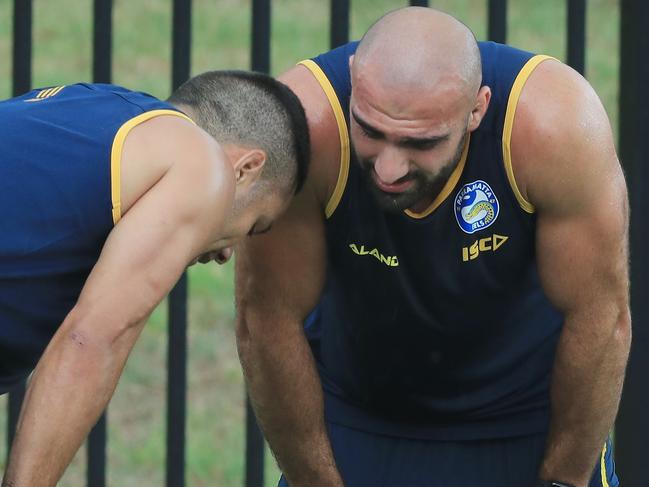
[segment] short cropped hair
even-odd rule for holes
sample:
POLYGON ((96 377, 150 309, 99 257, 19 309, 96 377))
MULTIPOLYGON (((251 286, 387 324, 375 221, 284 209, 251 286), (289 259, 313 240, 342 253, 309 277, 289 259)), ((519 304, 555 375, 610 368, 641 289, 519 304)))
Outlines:
POLYGON ((265 150, 267 158, 262 174, 262 179, 298 193, 306 179, 310 156, 310 147, 308 127, 303 107, 296 95, 285 85, 269 76, 260 73, 232 70, 206 72, 190 79, 178 88, 167 101, 178 107, 187 106, 192 110, 196 123, 221 143, 230 143, 265 150))

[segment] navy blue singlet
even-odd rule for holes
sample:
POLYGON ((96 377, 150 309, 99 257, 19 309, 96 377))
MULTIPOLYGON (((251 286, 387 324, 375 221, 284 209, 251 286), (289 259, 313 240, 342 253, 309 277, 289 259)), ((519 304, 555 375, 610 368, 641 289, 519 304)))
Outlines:
POLYGON ((376 204, 349 149, 348 124, 351 87, 347 60, 357 47, 355 42, 301 63, 315 75, 327 95, 338 122, 342 149, 338 183, 326 209, 326 234, 328 253, 327 283, 320 304, 309 320, 308 330, 325 389, 327 420, 378 433, 446 440, 506 437, 542 432, 548 427, 550 373, 563 318, 551 305, 541 287, 535 260, 535 208, 518 192, 510 159, 510 139, 517 100, 529 75, 547 56, 538 56, 503 45, 484 41, 480 46, 483 69, 483 83, 492 89, 492 98, 483 122, 470 136, 459 165, 431 206, 421 213, 389 214, 376 204))
POLYGON ((130 129, 140 123, 157 115, 168 114, 184 116, 170 105, 151 96, 111 85, 91 84, 75 84, 31 91, 21 97, 0 101, 0 205, 2 209, 0 249, 0 393, 31 371, 54 333, 74 304, 89 273, 98 258, 106 237, 120 217, 120 161, 122 144, 130 129))

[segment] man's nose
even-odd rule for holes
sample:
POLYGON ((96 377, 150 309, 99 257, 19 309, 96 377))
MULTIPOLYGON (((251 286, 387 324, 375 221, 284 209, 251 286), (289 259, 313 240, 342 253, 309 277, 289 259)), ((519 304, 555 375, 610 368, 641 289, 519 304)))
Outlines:
POLYGON ((232 256, 233 255, 233 251, 232 247, 226 247, 218 252, 217 257, 216 259, 217 263, 222 264, 226 263, 232 256))
POLYGON ((398 148, 392 147, 385 147, 378 155, 375 161, 374 168, 377 175, 382 182, 388 184, 392 184, 409 173, 409 165, 408 160, 398 148))

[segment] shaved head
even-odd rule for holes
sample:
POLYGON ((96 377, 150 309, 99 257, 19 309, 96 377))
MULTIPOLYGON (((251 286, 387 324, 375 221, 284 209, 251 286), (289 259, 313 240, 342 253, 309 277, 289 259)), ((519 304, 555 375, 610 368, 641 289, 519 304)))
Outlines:
POLYGON ((362 39, 350 61, 352 91, 350 99, 350 131, 353 150, 373 193, 384 208, 393 211, 408 209, 418 212, 428 207, 441 192, 455 170, 460 167, 470 133, 478 127, 488 107, 490 96, 490 87, 481 87, 482 75, 480 52, 474 35, 466 26, 451 16, 431 8, 407 7, 386 14, 371 27, 362 39))
POLYGON ((359 69, 369 70, 376 83, 390 90, 418 92, 439 87, 440 90, 451 91, 454 96, 465 97, 470 104, 481 86, 481 61, 477 42, 471 30, 452 16, 430 8, 418 7, 406 7, 389 13, 380 18, 366 33, 359 44, 353 63, 353 70, 356 75, 359 69))

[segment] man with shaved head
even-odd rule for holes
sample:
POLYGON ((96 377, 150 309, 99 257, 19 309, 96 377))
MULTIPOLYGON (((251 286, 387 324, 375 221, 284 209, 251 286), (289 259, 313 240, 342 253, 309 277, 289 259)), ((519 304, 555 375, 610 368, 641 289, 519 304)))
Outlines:
POLYGON ((631 336, 628 296, 627 195, 607 116, 595 92, 579 74, 557 60, 490 42, 477 42, 469 29, 452 17, 432 9, 411 7, 397 10, 381 18, 362 39, 303 62, 280 77, 304 103, 310 130, 313 161, 306 187, 272 231, 241 249, 237 262, 238 346, 252 400, 260 423, 285 475, 281 483, 292 487, 339 486, 451 487, 618 486, 608 435, 617 410, 631 336))

